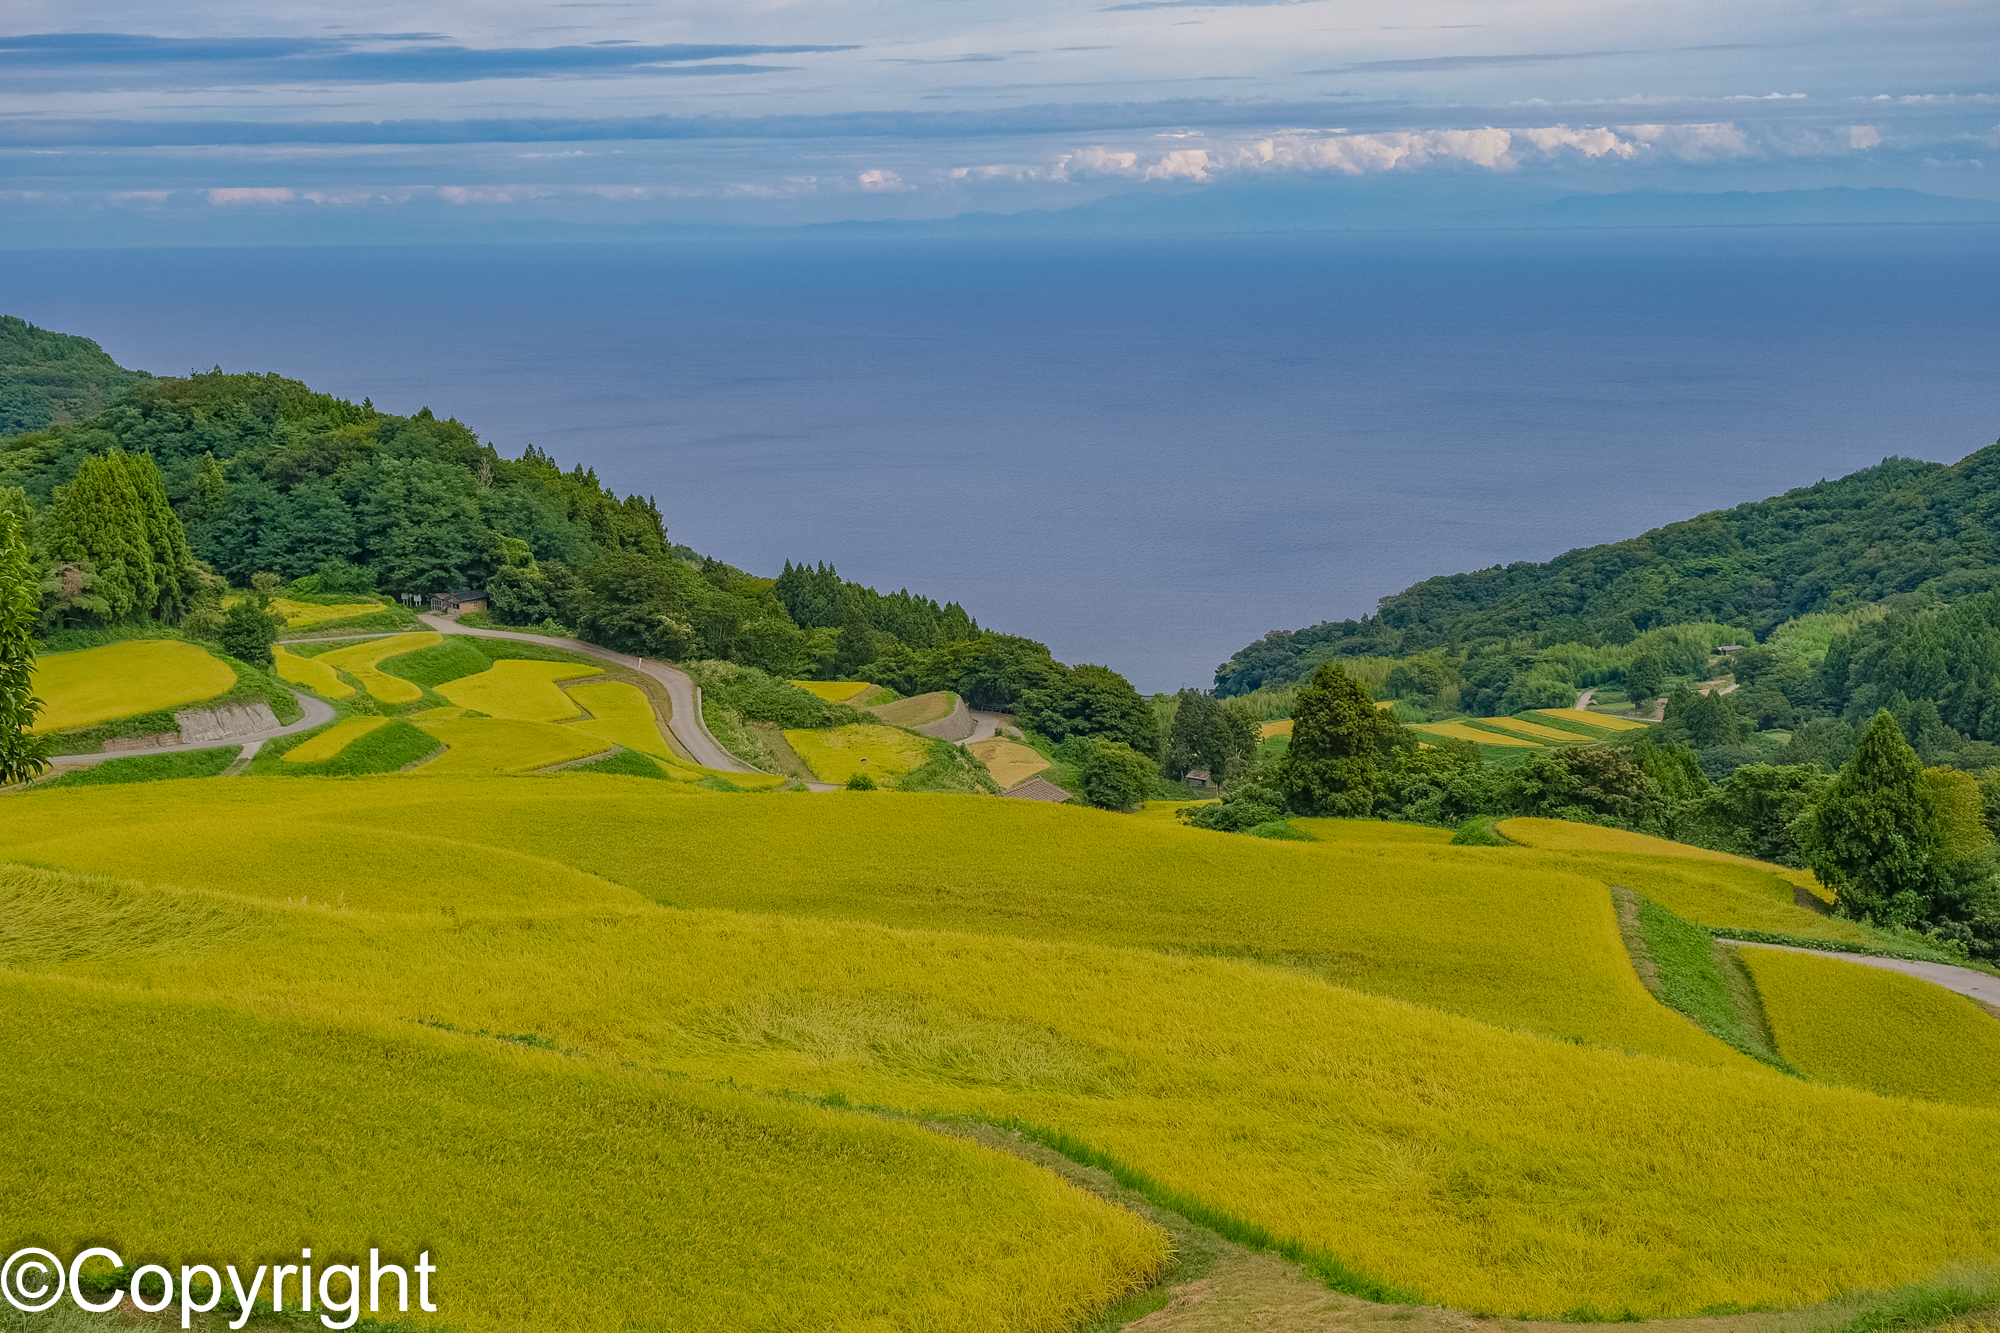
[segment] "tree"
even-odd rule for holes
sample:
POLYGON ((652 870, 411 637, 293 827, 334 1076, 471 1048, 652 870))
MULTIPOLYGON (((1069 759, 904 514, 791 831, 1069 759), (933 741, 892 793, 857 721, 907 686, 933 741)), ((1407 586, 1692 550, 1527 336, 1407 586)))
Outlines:
POLYGON ((1886 708, 1874 716, 1850 759, 1814 806, 1797 822, 1796 833, 1803 859, 1823 883, 1834 889, 1838 905, 1851 916, 1907 925, 1923 918, 1938 880, 1942 848, 1938 815, 1924 785, 1922 764, 1886 708))
POLYGON ((1365 687, 1336 665, 1323 663, 1295 700, 1293 736, 1288 751, 1275 770, 1273 783, 1296 813, 1359 816, 1370 814, 1385 791, 1385 764, 1395 749, 1407 743, 1402 728, 1386 710, 1378 709, 1365 687))
POLYGON ((1158 724, 1151 708, 1122 675, 1105 666, 1084 665, 1051 671, 1044 686, 1023 691, 1016 709, 1016 719, 1024 727, 1057 742, 1080 736, 1095 736, 1122 743, 1151 756, 1159 752, 1158 724))
POLYGON ((106 619, 118 620, 133 616, 177 619, 184 611, 193 580, 194 562, 183 526, 168 504, 160 471, 150 457, 114 451, 84 460, 71 484, 56 490, 47 539, 49 554, 58 562, 88 569, 94 578, 93 591, 107 606, 106 619))
POLYGON ((1650 654, 1640 654, 1625 669, 1625 682, 1627 690, 1635 706, 1658 695, 1666 680, 1666 671, 1660 657, 1650 654))
POLYGON ((1624 752, 1604 747, 1574 747, 1532 755, 1510 778, 1514 805, 1524 813, 1558 817, 1607 819, 1626 826, 1636 825, 1651 815, 1660 803, 1660 792, 1641 766, 1624 752))
POLYGON ((1079 767, 1081 794, 1090 804, 1109 810, 1125 810, 1143 802, 1151 792, 1155 760, 1125 744, 1091 736, 1085 741, 1086 749, 1079 767))
POLYGON ((271 646, 277 639, 278 625, 256 596, 242 597, 231 606, 222 621, 218 640, 226 653, 244 662, 268 668, 275 664, 271 646))
POLYGON ((1184 689, 1176 696, 1173 720, 1166 743, 1162 773, 1172 781, 1181 781, 1192 769, 1204 768, 1218 785, 1238 777, 1254 762, 1261 739, 1261 726, 1246 708, 1220 702, 1206 692, 1184 689))
POLYGON ((40 580, 26 543, 20 518, 10 509, 0 505, 0 784, 23 782, 44 772, 53 742, 49 737, 31 735, 30 730, 43 702, 33 694, 34 629, 40 614, 40 580))
POLYGON ((1727 697, 1718 690, 1712 690, 1698 695, 1693 702, 1677 720, 1683 723, 1690 739, 1696 747, 1703 749, 1732 744, 1741 739, 1741 725, 1727 697))
POLYGON ((672 660, 686 660, 692 657, 697 637, 688 614, 686 594, 665 562, 637 551, 613 549, 603 552, 585 574, 586 591, 577 623, 578 633, 592 642, 624 652, 672 660))

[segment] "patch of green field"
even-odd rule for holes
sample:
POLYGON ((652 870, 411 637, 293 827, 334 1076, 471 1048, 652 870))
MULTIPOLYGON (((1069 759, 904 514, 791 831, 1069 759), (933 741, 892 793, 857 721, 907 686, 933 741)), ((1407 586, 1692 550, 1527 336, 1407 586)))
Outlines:
POLYGON ((493 717, 530 722, 552 723, 580 716, 581 710, 557 685, 558 681, 601 674, 601 668, 575 663, 502 659, 476 675, 465 676, 437 686, 436 692, 456 705, 493 717))
POLYGON ((1969 998, 1918 978, 1870 965, 1744 944, 1740 952, 1760 991, 1780 1052, 1812 1079, 1869 1089, 1885 1095, 1980 1107, 2000 1107, 2000 1021, 1969 998))
POLYGON ((1453 830, 1383 820, 1327 818, 1299 818, 1290 822, 1320 841, 1359 846, 1391 847, 1401 845, 1449 845, 1453 837, 1453 830))
MULTIPOLYGON (((698 795, 660 802, 606 777, 546 781, 381 779, 334 785, 215 783, 147 823, 130 789, 23 794, 6 854, 196 885, 172 896, 237 915, 164 961, 112 949, 46 966, 45 985, 73 977, 94 1000, 307 1016, 322 1034, 394 1032, 414 1015, 461 1033, 526 1033, 573 1055, 517 1054, 654 1088, 752 1088, 1039 1125, 1115 1157, 1158 1183, 1424 1299, 1472 1310, 1676 1314, 1722 1305, 1781 1305, 1929 1279, 1943 1265, 2000 1259, 2000 1114, 1882 1099, 1785 1078, 1725 1048, 1647 996, 1624 957, 1603 885, 1525 863, 1538 854, 1413 845, 1357 847, 1216 838, 1089 810, 878 793, 754 801, 698 795), (1651 1022, 1683 1043, 1670 1058, 1540 1036, 1327 982, 1280 947, 1317 939, 1321 947, 1408 954, 1410 982, 1450 993, 1469 963, 1503 996, 1562 990, 1641 1037, 1651 1022), (326 848, 309 906, 269 867, 299 864, 305 848, 326 848), (1218 944, 1279 922, 1266 957, 1218 944), (1450 932, 1473 917, 1481 953, 1453 955, 1450 932), (886 907, 925 929, 862 924, 886 907), (644 901, 657 893, 670 873, 679 891, 672 909, 644 901), (992 930, 936 930, 970 913, 992 930), (746 899, 783 894, 790 916, 746 899), (579 872, 589 856, 620 881, 579 872)), ((167 1173, 145 1181, 153 1217, 213 1188, 167 1173)), ((87 1176, 51 1230, 105 1225, 87 1176)), ((732 1216, 735 1185, 716 1186, 713 1211, 732 1216)), ((227 1095, 272 1097, 254 1075, 227 1095)), ((96 1030, 73 1020, 30 1032, 96 1030)), ((72 897, 106 890, 69 877, 72 897)))
POLYGON ((289 763, 315 763, 331 759, 342 752, 348 745, 391 720, 377 716, 352 716, 338 721, 331 726, 317 732, 308 740, 288 750, 282 758, 289 763))
POLYGON ((225 746, 212 749, 150 755, 137 755, 73 769, 49 781, 48 787, 69 787, 213 777, 229 767, 240 754, 241 746, 225 746))
POLYGON ((478 650, 470 636, 451 635, 433 646, 398 655, 382 664, 385 670, 396 676, 431 690, 447 682, 486 671, 492 664, 492 659, 478 650))
POLYGON ((422 772, 429 776, 484 773, 521 774, 601 753, 612 748, 605 741, 574 728, 539 721, 491 717, 427 720, 419 724, 421 729, 448 747, 443 754, 423 766, 422 772))
POLYGON ((31 730, 36 733, 55 732, 206 701, 227 693, 238 685, 238 676, 230 666, 192 643, 177 640, 139 639, 79 651, 41 656, 35 663, 33 689, 46 705, 31 730))
POLYGON ((303 777, 308 776, 345 777, 397 772, 439 751, 439 742, 404 719, 384 719, 379 726, 359 728, 359 736, 350 730, 347 740, 331 756, 311 761, 293 760, 293 751, 315 744, 319 738, 351 722, 374 721, 354 717, 321 730, 267 741, 251 762, 250 773, 259 776, 303 777))
POLYGON ((423 697, 423 689, 413 682, 380 669, 383 662, 390 658, 437 646, 443 637, 435 632, 425 631, 391 636, 333 649, 316 655, 313 660, 353 677, 368 694, 385 703, 404 704, 416 702, 423 697))
POLYGON ((1708 932, 1652 902, 1622 889, 1617 891, 1622 915, 1626 915, 1627 943, 1642 979, 1664 1003, 1734 1049, 1787 1072, 1794 1072, 1777 1051, 1755 987, 1733 947, 1717 942, 1708 932))
POLYGON ((839 1330, 909 1328, 1060 1333, 1149 1275, 1166 1257, 1160 1231, 1022 1161, 904 1124, 619 1070, 537 1049, 514 1027, 499 1041, 445 1020, 281 1021, 230 1009, 0 973, 0 1091, 13 1148, 0 1159, 0 1226, 69 1250, 115 1235, 122 1250, 177 1262, 266 1253, 274 1236, 304 1236, 320 1265, 367 1260, 367 1244, 408 1265, 426 1248, 440 1270, 432 1289, 439 1313, 379 1317, 462 1330, 631 1328, 671 1311, 675 1328, 717 1331, 776 1326, 839 1330), (221 1180, 232 1181, 230 1207, 203 1206, 221 1180))
POLYGON ((354 695, 354 689, 344 681, 333 667, 317 657, 305 657, 291 651, 284 644, 273 645, 273 654, 275 669, 280 678, 295 685, 304 687, 329 700, 343 699, 354 695))
POLYGON ((782 736, 822 782, 839 784, 863 770, 881 783, 923 767, 930 759, 928 739, 888 725, 853 724, 822 730, 785 730, 782 736))
POLYGON ((917 695, 891 703, 875 706, 867 710, 880 720, 893 726, 913 728, 943 719, 951 714, 957 705, 958 695, 942 691, 917 695))

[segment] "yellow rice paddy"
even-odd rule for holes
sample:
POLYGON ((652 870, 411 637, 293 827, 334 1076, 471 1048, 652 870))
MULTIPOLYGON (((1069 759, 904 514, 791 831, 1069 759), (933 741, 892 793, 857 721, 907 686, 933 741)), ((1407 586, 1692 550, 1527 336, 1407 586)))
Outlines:
POLYGON ((1455 722, 1411 724, 1411 729, 1427 734, 1446 738, 1470 741, 1480 744, 1508 747, 1541 748, 1536 741, 1483 731, 1455 722))
POLYGON ((270 608, 284 616, 287 628, 300 628, 331 621, 379 613, 389 609, 378 603, 369 602, 350 604, 327 605, 299 602, 284 598, 273 598, 269 604, 270 608))
POLYGON ((352 676, 368 694, 386 703, 397 704, 414 702, 422 697, 422 689, 413 682, 383 671, 380 664, 389 658, 435 646, 442 642, 442 636, 435 632, 423 631, 395 635, 363 642, 317 655, 313 660, 352 676))
POLYGON ((998 785, 1004 790, 1018 785, 1051 766, 1051 762, 1029 746, 1002 737, 996 737, 966 745, 967 751, 984 763, 998 785))
POLYGON ((1479 718, 1480 725, 1500 728, 1508 732, 1529 737, 1544 743, 1557 744, 1589 744, 1590 737, 1512 717, 1479 718))
POLYGON ((580 716, 581 709, 555 682, 602 674, 599 667, 577 663, 510 659, 495 662, 488 670, 437 685, 435 692, 460 707, 498 718, 537 722, 556 722, 580 716))
POLYGON ((1623 731, 1644 729, 1647 724, 1631 720, 1573 708, 1552 708, 1532 710, 1547 715, 1612 731, 1623 731))
POLYGON ((836 728, 817 730, 785 730, 784 737, 821 782, 842 783, 863 770, 878 782, 889 780, 922 766, 928 759, 928 743, 924 738, 892 726, 872 724, 851 724, 836 728))
POLYGON ((792 685, 815 695, 830 702, 846 702, 878 687, 869 682, 861 681, 790 681, 792 685))
POLYGON ((299 656, 280 643, 272 647, 276 673, 286 682, 306 688, 326 699, 340 699, 354 695, 354 688, 341 679, 337 671, 318 657, 310 658, 299 656))
POLYGON ((285 762, 294 763, 320 762, 335 757, 356 740, 388 722, 388 718, 376 716, 352 716, 340 720, 330 727, 286 752, 283 757, 285 762))
POLYGON ((34 691, 46 704, 31 730, 37 733, 60 731, 204 701, 229 692, 238 681, 232 668, 194 644, 173 640, 135 640, 103 647, 39 657, 34 666, 34 691))

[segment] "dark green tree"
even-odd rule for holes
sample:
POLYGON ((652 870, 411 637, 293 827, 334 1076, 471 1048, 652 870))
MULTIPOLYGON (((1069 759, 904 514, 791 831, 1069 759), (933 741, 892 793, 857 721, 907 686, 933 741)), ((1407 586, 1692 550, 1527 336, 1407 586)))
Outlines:
POLYGON ((1143 802, 1151 792, 1156 760, 1125 744, 1092 736, 1085 742, 1086 750, 1079 768, 1081 795, 1092 805, 1111 810, 1126 810, 1143 802))
POLYGON ((1626 667, 1624 675, 1626 688, 1635 705, 1658 696, 1667 679, 1664 665, 1660 658, 1651 654, 1640 654, 1626 667))
POLYGON ((183 527, 167 502, 162 476, 150 457, 114 451, 84 460, 70 486, 57 489, 46 538, 49 553, 57 562, 89 569, 94 577, 93 593, 104 600, 113 621, 133 616, 179 619, 194 581, 194 562, 183 527))
POLYGON ((1014 713, 1021 726, 1057 742, 1080 736, 1094 736, 1121 743, 1152 756, 1159 753, 1158 723, 1151 708, 1122 675, 1105 666, 1082 665, 1050 672, 1045 685, 1023 691, 1014 713))
POLYGON ((1514 808, 1525 814, 1600 821, 1607 819, 1628 828, 1642 822, 1660 806, 1660 791, 1637 762, 1625 752, 1605 747, 1573 747, 1534 754, 1511 775, 1508 783, 1514 808))
POLYGON ((20 519, 10 508, 0 507, 0 785, 25 781, 45 771, 52 740, 29 732, 43 703, 33 694, 35 649, 33 632, 40 614, 40 575, 26 545, 20 519))
POLYGON ((1294 733, 1286 754, 1276 767, 1271 784, 1282 793, 1295 813, 1362 817, 1371 813, 1386 791, 1386 769, 1395 750, 1409 742, 1389 711, 1377 708, 1367 689, 1337 665, 1322 664, 1294 702, 1294 733))
POLYGON ((1206 769, 1218 785, 1244 774, 1255 759, 1261 738, 1261 727, 1247 710, 1223 704, 1207 692, 1185 689, 1178 693, 1162 766, 1163 775, 1180 782, 1191 769, 1206 769))
POLYGON ((275 663, 271 645, 276 641, 279 626, 257 596, 246 596, 235 602, 224 616, 218 636, 219 643, 229 655, 250 664, 270 668, 275 663))
POLYGON ((688 611, 688 597, 673 569, 659 559, 635 550, 614 549, 602 553, 585 574, 587 590, 576 628, 589 641, 623 652, 670 660, 687 660, 694 656, 696 636, 688 611))
POLYGON ((1802 860, 1835 892, 1838 905, 1850 915, 1906 925, 1923 919, 1939 881, 1941 854, 1939 821, 1923 782, 1921 762, 1887 709, 1878 712, 1865 730, 1852 757, 1795 827, 1802 860))

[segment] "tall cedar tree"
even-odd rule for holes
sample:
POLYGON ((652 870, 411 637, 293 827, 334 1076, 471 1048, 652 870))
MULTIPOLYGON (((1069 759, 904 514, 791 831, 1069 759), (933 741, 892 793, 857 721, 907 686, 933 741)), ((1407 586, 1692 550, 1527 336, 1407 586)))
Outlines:
POLYGON ((150 457, 115 450, 83 461, 73 482, 57 492, 50 519, 49 550, 57 560, 93 569, 96 594, 106 600, 113 620, 135 616, 175 620, 184 612, 195 581, 194 562, 183 526, 168 504, 161 472, 150 457))
POLYGON ((1274 783, 1298 813, 1367 816, 1385 791, 1387 760, 1402 738, 1402 728, 1386 710, 1377 709, 1367 689, 1334 664, 1322 664, 1294 702, 1294 731, 1288 751, 1275 770, 1274 783))
POLYGON ((28 734, 42 703, 33 693, 33 666, 36 650, 32 634, 40 613, 40 581, 29 553, 18 515, 0 506, 0 784, 27 780, 45 771, 52 739, 28 734))
POLYGON ((1925 785, 1922 764, 1890 713, 1883 709, 1869 724, 1853 755, 1812 810, 1799 822, 1798 839, 1804 860, 1820 879, 1834 888, 1838 902, 1850 915, 1906 925, 1922 918, 1935 891, 1944 856, 1937 813, 1925 785))

